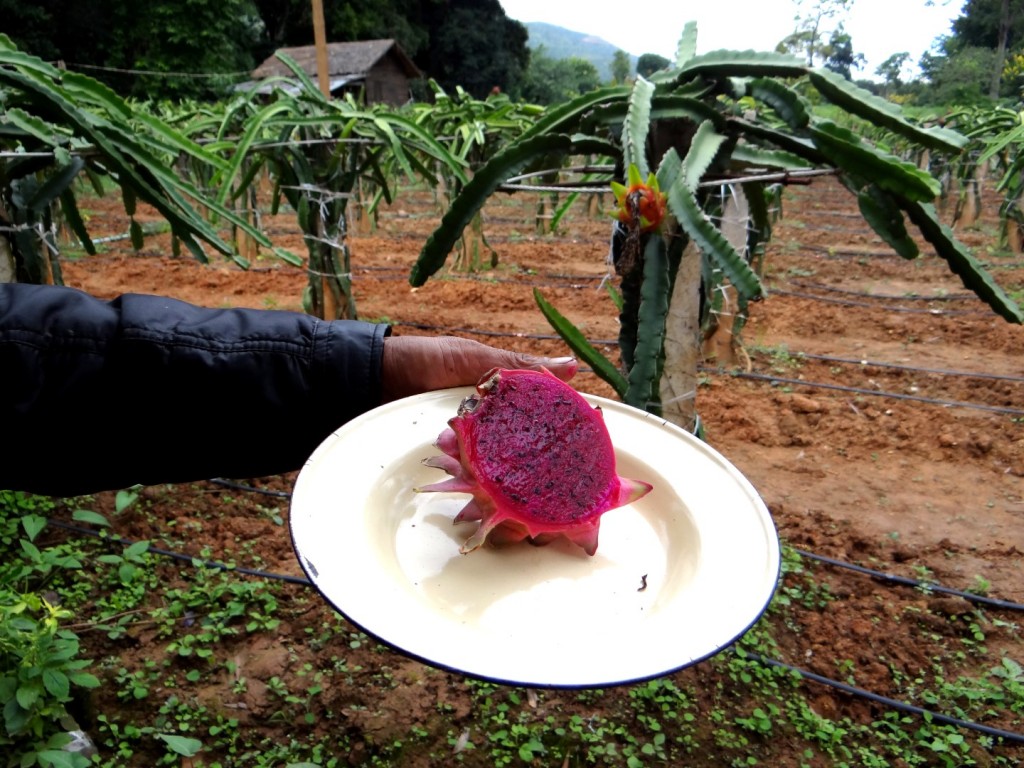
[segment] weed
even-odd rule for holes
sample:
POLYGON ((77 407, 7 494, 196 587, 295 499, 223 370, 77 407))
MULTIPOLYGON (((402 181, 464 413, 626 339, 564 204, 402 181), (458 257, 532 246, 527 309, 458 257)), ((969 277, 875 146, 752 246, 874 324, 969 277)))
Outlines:
POLYGON ((750 346, 750 351, 768 356, 771 361, 769 365, 772 372, 779 374, 788 373, 803 366, 803 359, 798 355, 791 354, 787 346, 783 344, 774 347, 754 346, 750 346))
POLYGON ((799 605, 810 610, 820 610, 827 606, 834 598, 828 585, 815 579, 812 573, 806 567, 803 559, 792 547, 784 546, 782 550, 782 561, 781 565, 782 579, 772 603, 776 609, 799 605))
POLYGON ((75 690, 98 687, 100 681, 86 670, 91 662, 78 658, 79 637, 65 625, 74 613, 58 604, 59 594, 51 590, 63 581, 63 573, 81 568, 81 558, 73 547, 62 544, 46 547, 35 544, 37 538, 46 526, 46 516, 52 512, 54 502, 25 494, 0 491, 0 541, 9 554, 0 563, 0 701, 4 702, 0 746, 6 752, 21 756, 20 765, 67 766, 75 768, 88 762, 84 757, 62 752, 61 747, 68 742, 68 706, 75 690))
POLYGON ((982 596, 988 595, 991 588, 991 583, 986 579, 980 575, 975 574, 973 583, 966 591, 982 596))
POLYGON ((757 734, 764 736, 768 736, 772 733, 773 727, 773 719, 780 714, 779 708, 775 704, 769 703, 763 708, 756 708, 746 717, 739 717, 735 718, 735 722, 743 728, 757 734))
POLYGON ((784 276, 790 278, 812 277, 816 274, 816 270, 796 267, 790 267, 784 272, 784 276))

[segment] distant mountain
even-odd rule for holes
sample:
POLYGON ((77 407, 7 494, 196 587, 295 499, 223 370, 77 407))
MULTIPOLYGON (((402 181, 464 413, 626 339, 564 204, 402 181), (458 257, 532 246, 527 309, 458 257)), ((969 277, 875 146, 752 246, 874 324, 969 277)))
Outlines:
MULTIPOLYGON (((523 24, 529 32, 528 46, 533 49, 543 46, 546 54, 554 59, 561 59, 575 57, 591 62, 597 69, 602 81, 611 80, 611 66, 614 55, 618 48, 610 43, 598 37, 541 22, 528 22, 523 24)), ((631 72, 635 72, 637 56, 630 54, 631 72)))

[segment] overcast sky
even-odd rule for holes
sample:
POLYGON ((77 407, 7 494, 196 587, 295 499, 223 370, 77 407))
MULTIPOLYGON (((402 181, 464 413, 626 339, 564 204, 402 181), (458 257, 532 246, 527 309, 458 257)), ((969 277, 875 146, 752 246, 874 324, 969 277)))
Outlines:
MULTIPOLYGON (((522 22, 540 21, 599 37, 631 54, 656 53, 672 59, 684 24, 689 20, 697 21, 699 54, 718 49, 771 51, 779 41, 793 31, 798 5, 792 0, 651 0, 598 2, 594 0, 499 0, 507 15, 522 22)), ((852 9, 845 19, 845 31, 851 35, 854 51, 867 57, 867 65, 853 73, 855 78, 875 78, 875 69, 893 53, 908 52, 914 65, 938 37, 949 34, 952 20, 959 15, 964 0, 853 0, 852 9)))

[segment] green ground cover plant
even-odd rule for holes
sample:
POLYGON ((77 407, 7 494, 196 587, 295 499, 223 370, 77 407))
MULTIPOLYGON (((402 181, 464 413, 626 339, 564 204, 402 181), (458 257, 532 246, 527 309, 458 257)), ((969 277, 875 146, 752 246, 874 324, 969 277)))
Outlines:
MULTIPOLYGON (((4 547, 20 554, 3 565, 3 611, 23 620, 4 623, 0 681, 27 690, 6 699, 4 743, 18 757, 7 765, 71 766, 180 765, 184 757, 201 767, 343 765, 353 753, 366 765, 394 767, 427 754, 434 765, 688 765, 714 753, 716 765, 766 765, 777 741, 798 745, 806 766, 967 765, 1011 766, 1015 762, 996 739, 891 709, 865 722, 816 712, 813 688, 791 669, 767 664, 800 638, 809 619, 829 611, 839 598, 820 568, 785 546, 782 583, 768 613, 733 648, 683 673, 616 689, 540 692, 453 677, 443 685, 468 703, 457 712, 444 698, 406 731, 379 738, 345 721, 372 722, 374 709, 407 687, 437 682, 445 673, 423 668, 411 679, 397 669, 395 656, 324 607, 310 589, 205 565, 209 555, 178 561, 153 554, 148 542, 125 544, 102 534, 107 518, 78 505, 57 506, 50 500, 9 493, 0 495, 4 547), (240 650, 262 638, 282 648, 280 670, 262 679, 247 677, 238 665, 240 650), (214 682, 241 697, 259 687, 268 708, 255 720, 201 693, 214 682), (71 712, 85 717, 100 754, 90 759, 62 751, 71 712), (98 536, 68 536, 46 526, 46 518, 64 516, 93 527, 98 536), (338 705, 337 690, 369 690, 367 704, 338 705), (142 653, 125 653, 147 637, 142 653)), ((1019 627, 978 610, 954 618, 930 641, 937 652, 930 666, 909 677, 892 665, 893 682, 905 700, 963 719, 983 721, 998 711, 1024 723, 1024 674, 1016 660, 987 646, 989 632, 1019 637, 1019 627), (985 674, 964 673, 966 661, 985 674)), ((834 677, 856 687, 859 671, 853 660, 837 660, 834 677)), ((146 499, 123 495, 127 511, 143 515, 146 499)), ((262 502, 230 497, 229 507, 258 507, 262 502)), ((915 621, 912 610, 899 620, 915 621)))

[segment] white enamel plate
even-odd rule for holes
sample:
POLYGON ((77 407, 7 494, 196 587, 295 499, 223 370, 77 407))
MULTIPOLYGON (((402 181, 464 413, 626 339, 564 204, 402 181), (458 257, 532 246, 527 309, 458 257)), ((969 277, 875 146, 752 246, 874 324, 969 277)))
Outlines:
POLYGON ((757 620, 771 599, 779 575, 780 557, 777 533, 765 505, 747 480, 717 452, 686 432, 651 415, 608 399, 585 396, 603 409, 621 475, 651 483, 655 488, 637 503, 607 512, 602 518, 599 547, 593 558, 566 541, 540 547, 523 544, 458 553, 477 523, 452 523, 469 496, 462 493, 415 493, 413 489, 447 477, 441 470, 422 466, 422 460, 439 452, 432 445, 471 388, 425 394, 385 405, 344 425, 317 449, 299 475, 293 493, 290 520, 293 543, 302 568, 328 602, 355 625, 399 651, 427 663, 478 678, 531 687, 604 687, 657 677, 698 662, 727 647, 757 620))

